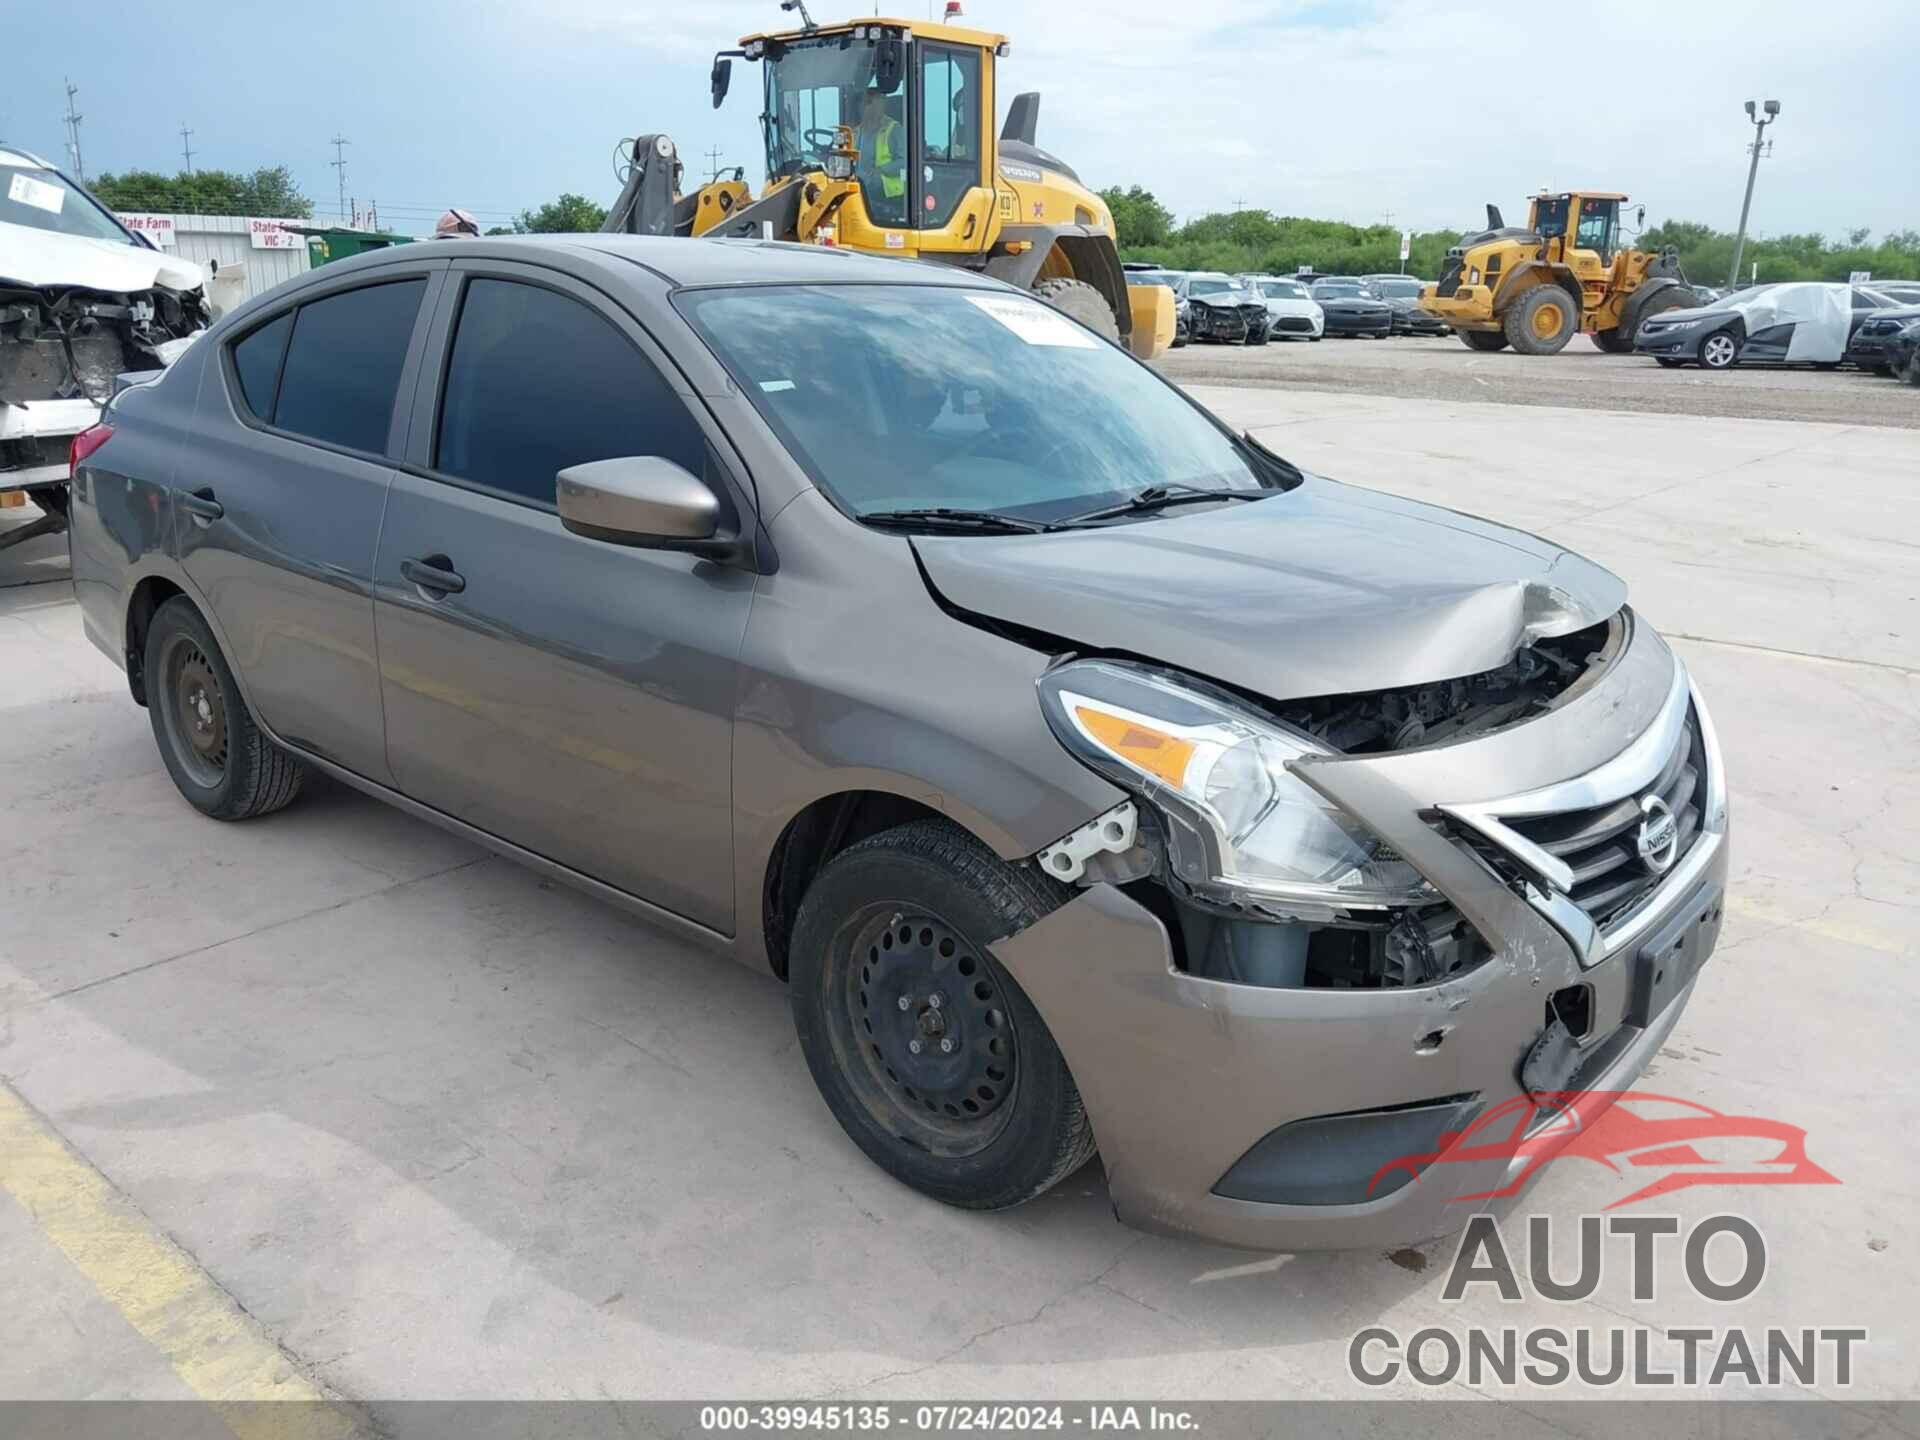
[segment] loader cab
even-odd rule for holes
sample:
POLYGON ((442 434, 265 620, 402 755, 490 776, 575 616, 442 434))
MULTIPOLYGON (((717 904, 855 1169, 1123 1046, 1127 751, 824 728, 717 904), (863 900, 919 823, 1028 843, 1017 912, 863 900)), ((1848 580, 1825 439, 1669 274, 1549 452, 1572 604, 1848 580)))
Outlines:
MULTIPOLYGON (((837 176, 836 139, 841 126, 850 129, 858 157, 853 170, 869 217, 877 226, 927 231, 945 228, 969 191, 992 184, 992 68, 999 37, 948 27, 885 20, 811 31, 746 37, 738 54, 763 66, 762 124, 768 186, 816 172, 837 176)), ((718 57, 713 74, 716 106, 726 95, 725 57, 718 57)))
POLYGON ((1572 258, 1569 251, 1591 252, 1602 267, 1610 265, 1619 250, 1619 229, 1620 207, 1627 197, 1620 194, 1583 193, 1543 194, 1534 197, 1530 207, 1529 228, 1545 240, 1550 254, 1572 258))

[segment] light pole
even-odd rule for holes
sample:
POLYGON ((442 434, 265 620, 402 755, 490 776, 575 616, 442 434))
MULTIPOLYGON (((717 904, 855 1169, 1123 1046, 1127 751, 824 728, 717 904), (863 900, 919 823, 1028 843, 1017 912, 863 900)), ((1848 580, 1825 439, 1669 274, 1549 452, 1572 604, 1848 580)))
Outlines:
MULTIPOLYGON (((1755 136, 1750 146, 1751 160, 1728 283, 1729 288, 1736 286, 1759 159, 1763 153, 1763 137, 1765 128, 1776 119, 1781 108, 1778 100, 1768 99, 1760 108, 1763 114, 1756 114, 1756 103, 1751 100, 1745 102, 1745 111, 1755 127, 1755 136)), ((1770 153, 1771 142, 1764 142, 1765 153, 1770 153)))

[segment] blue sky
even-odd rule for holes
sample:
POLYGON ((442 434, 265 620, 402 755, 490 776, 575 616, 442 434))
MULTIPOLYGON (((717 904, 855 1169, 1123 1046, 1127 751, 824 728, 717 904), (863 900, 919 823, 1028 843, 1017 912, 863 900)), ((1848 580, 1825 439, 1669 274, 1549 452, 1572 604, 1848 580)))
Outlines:
MULTIPOLYGON (((1732 228, 1745 176, 1742 100, 1777 96, 1785 107, 1757 191, 1754 225, 1760 231, 1920 228, 1920 114, 1909 85, 1920 44, 1920 7, 1907 0, 1850 0, 1830 34, 1816 34, 1807 6, 1763 0, 1686 0, 1654 11, 1667 30, 1616 6, 1529 7, 1522 25, 1510 0, 1267 0, 1106 1, 1094 7, 1030 0, 967 0, 967 21, 1011 36, 1001 91, 1042 90, 1040 137, 1095 185, 1145 183, 1182 216, 1243 203, 1280 212, 1455 229, 1544 185, 1623 188, 1658 218, 1693 218, 1732 228), (1644 36, 1619 63, 1610 35, 1644 36)), ((718 115, 706 100, 706 61, 745 30, 780 26, 777 0, 466 0, 334 0, 307 6, 8 0, 8 78, 0 94, 0 136, 53 157, 63 154, 63 74, 79 84, 87 169, 180 168, 180 124, 192 126, 197 165, 237 169, 284 162, 324 213, 336 205, 331 135, 346 134, 348 191, 399 229, 425 230, 444 206, 460 203, 490 223, 570 189, 606 202, 617 192, 610 156, 619 137, 656 129, 673 135, 692 165, 713 145, 758 184, 757 76, 749 67, 718 115)), ((902 0, 895 13, 923 15, 927 0, 902 0)), ((842 13, 817 0, 816 19, 842 13)))

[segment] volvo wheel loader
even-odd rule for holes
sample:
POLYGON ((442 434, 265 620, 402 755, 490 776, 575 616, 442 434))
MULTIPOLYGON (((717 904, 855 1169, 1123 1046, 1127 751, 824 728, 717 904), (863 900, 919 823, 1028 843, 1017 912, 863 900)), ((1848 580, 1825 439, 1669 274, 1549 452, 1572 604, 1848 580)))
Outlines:
POLYGON ((759 237, 829 245, 972 268, 1019 286, 1147 359, 1166 350, 1174 337, 1174 299, 1166 286, 1127 286, 1109 208, 1065 163, 1035 144, 1039 94, 1014 96, 1002 132, 995 136, 996 61, 1010 53, 1005 36, 944 23, 877 18, 817 26, 793 4, 805 21, 801 30, 750 35, 715 57, 709 82, 715 109, 725 102, 735 59, 760 65, 766 181, 756 198, 739 171, 682 194, 678 148, 663 134, 634 138, 624 188, 603 227, 604 231, 692 237, 759 237))
POLYGON ((1577 331, 1588 333, 1602 349, 1612 353, 1630 352, 1638 325, 1652 313, 1697 303, 1671 248, 1658 254, 1620 245, 1620 211, 1626 195, 1597 192, 1541 193, 1531 200, 1525 227, 1507 227, 1497 206, 1487 205, 1487 229, 1465 237, 1447 253, 1439 280, 1422 291, 1419 304, 1424 311, 1446 322, 1471 349, 1494 352, 1509 345, 1521 353, 1541 355, 1559 352, 1577 331))

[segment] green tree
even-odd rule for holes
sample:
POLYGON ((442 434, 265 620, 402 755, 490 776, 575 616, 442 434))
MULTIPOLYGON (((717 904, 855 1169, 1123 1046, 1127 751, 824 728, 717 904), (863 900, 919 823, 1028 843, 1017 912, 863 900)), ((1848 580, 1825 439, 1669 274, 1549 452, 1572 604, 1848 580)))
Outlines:
POLYGON ((515 233, 596 233, 607 218, 607 209, 575 193, 563 193, 558 199, 543 205, 536 210, 522 210, 514 220, 513 229, 515 233))
POLYGON ((234 215, 304 219, 313 216, 312 202, 299 190, 285 165, 259 168, 249 173, 212 170, 185 171, 169 177, 154 171, 131 171, 120 174, 101 174, 89 186, 105 205, 117 210, 191 214, 234 215))
POLYGON ((1120 247, 1152 246, 1164 243, 1172 230, 1173 218, 1171 213, 1151 192, 1136 184, 1124 190, 1116 186, 1098 192, 1112 213, 1120 247))

